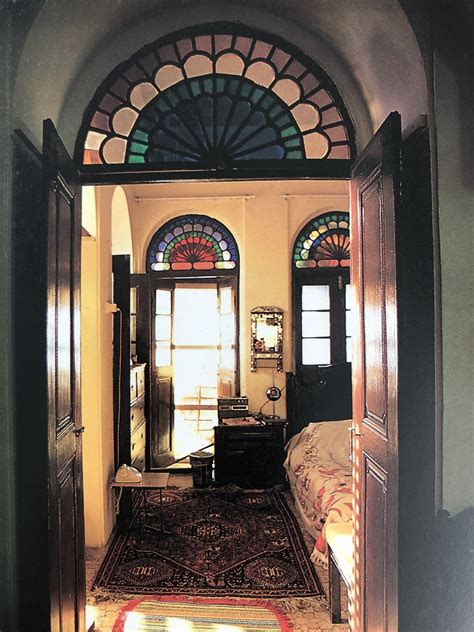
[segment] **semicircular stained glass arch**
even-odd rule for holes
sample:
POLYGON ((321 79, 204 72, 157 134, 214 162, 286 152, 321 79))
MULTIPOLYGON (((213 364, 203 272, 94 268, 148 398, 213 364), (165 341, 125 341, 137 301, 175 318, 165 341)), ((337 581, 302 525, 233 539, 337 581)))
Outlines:
POLYGON ((318 65, 292 46, 270 35, 258 33, 236 24, 199 27, 164 38, 144 48, 112 72, 98 90, 86 113, 78 139, 77 154, 84 164, 151 164, 169 166, 176 164, 218 166, 245 160, 352 159, 356 155, 353 126, 343 102, 334 84, 318 65))
POLYGON ((221 223, 207 216, 190 214, 171 219, 157 231, 150 242, 147 255, 147 266, 149 270, 157 272, 174 272, 191 271, 200 272, 212 270, 227 271, 237 271, 239 259, 238 248, 234 238, 228 229, 221 223))
POLYGON ((294 245, 292 261, 295 269, 304 269, 350 267, 350 250, 349 213, 340 211, 334 211, 320 215, 309 221, 299 233, 294 245))

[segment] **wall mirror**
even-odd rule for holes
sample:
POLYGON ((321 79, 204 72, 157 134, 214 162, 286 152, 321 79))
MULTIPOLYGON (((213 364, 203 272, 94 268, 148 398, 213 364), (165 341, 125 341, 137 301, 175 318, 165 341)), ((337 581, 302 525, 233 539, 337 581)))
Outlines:
POLYGON ((271 306, 254 307, 251 312, 251 372, 257 371, 258 366, 276 368, 278 372, 283 372, 283 310, 277 307, 271 306))

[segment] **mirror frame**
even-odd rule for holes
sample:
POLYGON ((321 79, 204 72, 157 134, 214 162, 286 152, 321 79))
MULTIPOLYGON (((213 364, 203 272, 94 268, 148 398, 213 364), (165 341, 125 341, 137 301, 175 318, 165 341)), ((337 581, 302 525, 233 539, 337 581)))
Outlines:
POLYGON ((261 306, 251 309, 251 372, 256 372, 259 361, 264 361, 269 363, 265 366, 276 367, 277 372, 283 372, 283 309, 273 306, 261 306), (267 351, 264 346, 259 349, 260 340, 258 334, 258 323, 265 320, 268 327, 268 319, 275 321, 269 325, 276 327, 276 335, 277 345, 273 351, 267 351))

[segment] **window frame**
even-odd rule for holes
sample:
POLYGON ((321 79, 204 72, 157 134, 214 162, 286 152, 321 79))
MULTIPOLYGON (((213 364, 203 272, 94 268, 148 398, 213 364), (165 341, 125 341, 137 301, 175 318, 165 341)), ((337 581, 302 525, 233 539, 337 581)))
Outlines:
POLYGON ((293 337, 293 351, 296 374, 301 377, 309 377, 317 373, 320 366, 327 366, 327 364, 304 365, 302 361, 302 346, 303 341, 302 330, 302 288, 306 285, 329 285, 329 291, 330 305, 329 309, 330 317, 330 364, 347 362, 346 351, 346 286, 350 284, 350 267, 339 267, 328 269, 307 269, 293 270, 292 295, 293 337))

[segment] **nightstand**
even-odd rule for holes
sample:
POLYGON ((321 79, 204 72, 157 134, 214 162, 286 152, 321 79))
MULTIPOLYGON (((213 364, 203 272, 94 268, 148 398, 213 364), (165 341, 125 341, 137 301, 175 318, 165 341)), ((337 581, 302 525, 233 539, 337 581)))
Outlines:
POLYGON ((284 482, 284 472, 283 468, 286 425, 285 420, 272 420, 267 424, 249 420, 232 419, 214 428, 215 450, 215 484, 225 484, 232 483, 245 488, 259 488, 270 487, 275 484, 284 482))

